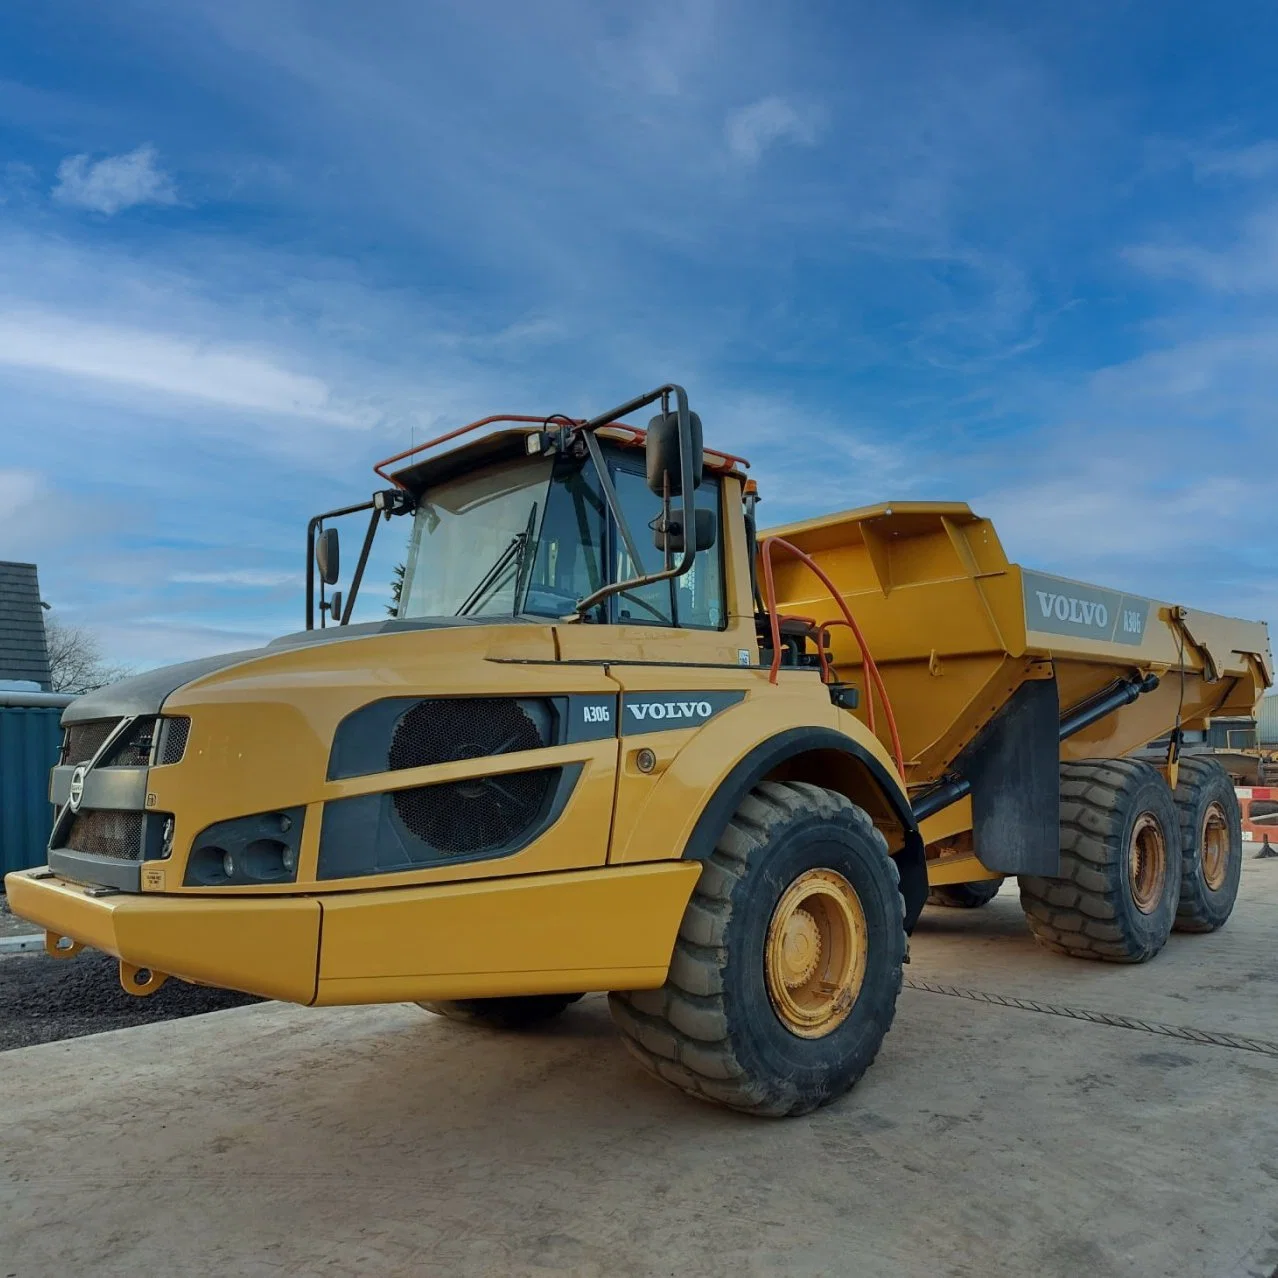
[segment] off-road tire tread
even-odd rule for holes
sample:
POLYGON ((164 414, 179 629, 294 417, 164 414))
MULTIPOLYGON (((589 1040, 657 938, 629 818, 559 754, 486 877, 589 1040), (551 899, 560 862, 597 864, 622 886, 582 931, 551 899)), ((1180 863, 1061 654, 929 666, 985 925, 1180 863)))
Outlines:
POLYGON ((938 885, 930 888, 926 904, 951 908, 973 909, 981 907, 989 903, 998 892, 1002 884, 1002 879, 992 879, 961 883, 938 885))
MULTIPOLYGON (((1129 791, 1154 771, 1148 763, 1124 758, 1061 764, 1061 876, 1054 878, 1019 876, 1020 902, 1028 925, 1039 944, 1050 951, 1074 957, 1117 963, 1139 963, 1153 956, 1146 950, 1135 951, 1117 924, 1105 871, 1117 857, 1125 856, 1127 849, 1118 847, 1114 829, 1129 791)), ((1167 830, 1168 838, 1175 838, 1176 830, 1167 830)))
MULTIPOLYGON (((799 814, 848 817, 877 845, 896 887, 903 922, 906 908, 899 892, 899 874, 884 837, 865 812, 841 794, 804 782, 764 782, 744 799, 707 861, 678 934, 666 985, 659 989, 609 993, 610 1008, 625 1046, 646 1070, 688 1092, 741 1111, 775 1117, 803 1114, 839 1098, 835 1094, 814 1102, 773 1097, 759 1081, 748 1078, 729 1041, 722 997, 722 970, 727 958, 722 942, 733 888, 747 874, 753 858, 766 847, 774 827, 799 814)), ((898 964, 896 996, 902 987, 903 973, 898 964)), ((865 1072, 874 1057, 869 1058, 850 1086, 865 1072)))
POLYGON ((1223 778, 1231 795, 1234 789, 1227 773, 1217 761, 1189 756, 1179 759, 1178 784, 1173 796, 1180 827, 1182 850, 1181 887, 1174 927, 1176 931, 1191 933, 1207 933, 1221 928, 1229 915, 1218 922, 1202 915, 1195 879, 1198 869, 1198 833, 1195 816, 1199 791, 1212 779, 1223 778))

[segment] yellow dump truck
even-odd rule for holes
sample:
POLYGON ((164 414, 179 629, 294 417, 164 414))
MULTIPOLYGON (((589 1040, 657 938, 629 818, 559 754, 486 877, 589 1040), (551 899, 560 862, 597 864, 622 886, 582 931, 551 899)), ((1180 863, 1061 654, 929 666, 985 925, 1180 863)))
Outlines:
POLYGON ((11 908, 46 928, 49 953, 69 957, 87 945, 116 956, 125 989, 146 995, 172 976, 310 1005, 410 1000, 446 1017, 517 1028, 551 1018, 586 991, 605 990, 624 1041, 650 1071, 695 1095, 756 1114, 801 1114, 846 1092, 873 1059, 893 1019, 910 932, 926 903, 979 905, 1003 876, 1016 876, 1030 929, 1053 951, 1126 963, 1154 956, 1172 932, 1217 929, 1232 909, 1242 856, 1237 806, 1228 778, 1213 763, 1176 757, 1178 736, 1216 714, 1248 713, 1272 677, 1266 629, 1010 565, 992 526, 960 503, 894 503, 756 532, 757 491, 742 459, 706 448, 683 389, 669 385, 590 419, 487 418, 376 467, 386 486, 366 502, 314 518, 307 532, 306 628, 261 648, 148 672, 77 699, 64 713, 65 742, 50 787, 58 811, 46 867, 6 877, 11 908), (395 616, 356 625, 351 614, 379 525, 397 519, 411 530, 395 616), (369 522, 342 600, 337 518, 363 512, 369 522), (1170 731, 1169 750, 1153 764, 1129 756, 1170 731), (645 430, 624 419, 656 408, 645 430))

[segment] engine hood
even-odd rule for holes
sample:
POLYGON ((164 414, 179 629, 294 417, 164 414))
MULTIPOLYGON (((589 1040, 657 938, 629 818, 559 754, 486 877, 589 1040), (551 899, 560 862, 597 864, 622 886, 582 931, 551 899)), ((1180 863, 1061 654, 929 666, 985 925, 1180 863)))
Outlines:
MULTIPOLYGON (((476 649, 474 629, 504 633, 512 632, 518 649, 518 636, 525 636, 540 657, 544 646, 534 640, 534 635, 551 631, 545 618, 524 617, 448 618, 396 619, 297 632, 281 636, 263 647, 226 653, 154 669, 85 694, 66 707, 61 720, 64 725, 123 716, 158 714, 168 699, 179 690, 240 666, 276 665, 270 660, 301 649, 327 648, 333 645, 362 649, 361 641, 373 641, 373 649, 366 654, 370 662, 383 660, 383 645, 378 640, 421 635, 422 631, 454 631, 465 636, 464 648, 476 649)), ((323 659, 301 663, 313 671, 324 666, 323 659)), ((347 672, 353 662, 344 654, 339 666, 347 672)))

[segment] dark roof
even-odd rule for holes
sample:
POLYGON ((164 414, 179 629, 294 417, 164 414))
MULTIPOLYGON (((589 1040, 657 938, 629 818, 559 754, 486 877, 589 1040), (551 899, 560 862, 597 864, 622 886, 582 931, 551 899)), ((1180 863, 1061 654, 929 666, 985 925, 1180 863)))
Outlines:
POLYGON ((50 689, 50 670, 36 565, 32 564, 0 561, 0 679, 34 681, 44 690, 50 689))

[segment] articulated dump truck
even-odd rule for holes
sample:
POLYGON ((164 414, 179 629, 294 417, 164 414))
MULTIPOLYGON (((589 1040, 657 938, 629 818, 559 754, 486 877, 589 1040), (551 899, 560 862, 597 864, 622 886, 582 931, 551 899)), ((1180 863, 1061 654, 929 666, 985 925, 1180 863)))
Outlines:
POLYGON ((6 877, 12 909, 46 928, 48 953, 69 958, 88 945, 117 957, 123 987, 144 996, 172 977, 314 1006, 412 1000, 440 1016, 512 1030, 545 1022, 589 991, 606 991, 622 1039, 648 1071, 696 1096, 760 1115, 802 1114, 845 1093, 871 1063, 893 1019, 911 932, 925 905, 979 906, 1012 876, 1032 935, 1059 955, 1134 964, 1154 957, 1173 932, 1209 932, 1227 922, 1240 876, 1239 809, 1227 775, 1210 760, 1178 756, 1179 737, 1217 715, 1249 714, 1273 675, 1266 628, 1020 568, 1009 562, 992 525, 960 503, 888 503, 758 533, 758 492, 743 459, 707 448, 683 390, 670 384, 592 419, 488 418, 377 466, 381 487, 369 501, 316 517, 308 529, 305 629, 257 649, 155 670, 81 697, 64 711, 65 742, 50 785, 57 814, 46 867, 6 877), (351 616, 378 527, 395 519, 410 531, 395 616, 357 625, 351 616), (368 516, 353 572, 341 577, 337 519, 368 516), (1171 734, 1153 762, 1132 755, 1171 734), (623 419, 653 411, 645 429, 623 419))

